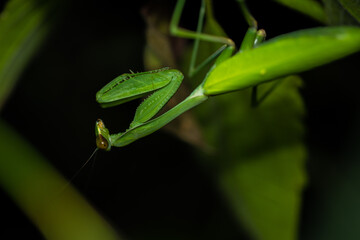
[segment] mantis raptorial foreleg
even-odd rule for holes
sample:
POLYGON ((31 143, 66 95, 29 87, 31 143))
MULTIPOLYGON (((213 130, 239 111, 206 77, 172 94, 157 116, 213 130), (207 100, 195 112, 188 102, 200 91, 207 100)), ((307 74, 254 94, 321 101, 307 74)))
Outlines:
MULTIPOLYGON (((141 103, 137 109, 133 120, 131 123, 129 128, 124 134, 141 125, 150 120, 168 101, 174 94, 182 82, 183 76, 181 72, 174 69, 164 68, 152 71, 139 73, 130 73, 121 75, 102 88, 96 95, 96 100, 104 107, 109 107, 124 103, 144 96, 151 93, 153 93, 141 103)), ((97 145, 99 149, 110 150, 111 145, 115 144, 110 137, 109 133, 102 121, 98 120, 96 124, 97 145)))

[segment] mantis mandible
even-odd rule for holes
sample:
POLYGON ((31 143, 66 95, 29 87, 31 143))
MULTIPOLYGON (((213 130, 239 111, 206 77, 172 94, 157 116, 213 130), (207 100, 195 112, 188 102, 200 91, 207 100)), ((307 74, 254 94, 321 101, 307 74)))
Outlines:
POLYGON ((123 147, 158 130, 183 113, 205 101, 208 97, 253 87, 256 94, 256 85, 284 76, 305 71, 341 58, 360 50, 360 29, 356 27, 322 27, 297 31, 279 36, 263 43, 265 32, 257 29, 257 23, 248 10, 244 1, 238 0, 243 14, 249 25, 248 30, 238 52, 234 54, 235 50, 235 45, 232 40, 224 37, 214 36, 202 33, 202 29, 205 10, 205 6, 209 1, 202 0, 197 30, 191 31, 178 27, 185 0, 178 0, 170 25, 171 34, 181 37, 195 40, 190 66, 190 76, 215 59, 215 63, 211 67, 201 84, 184 100, 174 107, 156 118, 153 118, 172 96, 180 85, 184 75, 176 69, 164 68, 147 72, 137 73, 128 73, 121 75, 102 88, 96 95, 96 100, 104 107, 109 107, 124 103, 144 96, 151 93, 153 94, 144 100, 137 109, 134 118, 126 132, 111 135, 101 119, 97 119, 95 126, 97 148, 108 151, 113 147, 123 147), (222 47, 197 67, 195 68, 196 55, 200 40, 213 42, 224 43, 222 47))

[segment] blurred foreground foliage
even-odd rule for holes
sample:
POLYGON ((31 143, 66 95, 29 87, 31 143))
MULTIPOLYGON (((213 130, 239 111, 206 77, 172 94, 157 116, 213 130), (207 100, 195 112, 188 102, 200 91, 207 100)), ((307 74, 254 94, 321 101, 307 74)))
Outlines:
MULTIPOLYGON (((118 239, 114 231, 70 185, 60 176, 32 146, 3 121, 0 121, 0 184, 40 230, 47 239, 118 239)), ((30 0, 13 0, 8 2, 0 17, 0 109, 12 90, 20 74, 30 59, 41 45, 55 23, 55 14, 62 6, 56 1, 30 0)))

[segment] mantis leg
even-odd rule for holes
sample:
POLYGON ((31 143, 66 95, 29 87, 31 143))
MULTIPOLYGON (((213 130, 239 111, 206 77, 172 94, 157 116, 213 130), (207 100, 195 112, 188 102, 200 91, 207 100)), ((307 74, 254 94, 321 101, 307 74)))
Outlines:
MULTIPOLYGON (((249 28, 242 42, 239 53, 246 50, 256 47, 264 41, 266 36, 265 31, 257 30, 258 26, 257 27, 257 22, 250 12, 246 5, 245 0, 237 0, 238 3, 245 19, 248 23, 249 24, 249 28)), ((258 101, 257 94, 258 90, 256 85, 252 88, 251 99, 251 106, 253 107, 258 106, 260 102, 258 101)), ((263 101, 265 98, 270 92, 268 92, 268 94, 264 94, 260 101, 263 101)))
MULTIPOLYGON (((202 0, 199 15, 198 23, 197 27, 196 32, 190 30, 184 29, 179 27, 179 23, 185 2, 185 0, 178 0, 171 20, 170 27, 170 31, 172 35, 178 36, 184 38, 194 39, 195 41, 190 63, 189 75, 190 77, 197 73, 197 72, 216 58, 226 49, 230 49, 231 53, 235 47, 235 43, 230 39, 225 37, 206 34, 202 32, 204 20, 206 3, 205 0, 202 0), (195 68, 197 54, 200 40, 211 42, 220 43, 225 44, 196 67, 195 68)), ((212 11, 210 7, 208 7, 208 11, 212 11)), ((210 5, 210 1, 207 1, 208 6, 210 5)))
MULTIPOLYGON (((260 105, 260 103, 264 101, 270 94, 273 91, 273 89, 274 91, 281 81, 282 80, 278 80, 274 82, 260 98, 258 98, 258 86, 254 86, 252 89, 251 98, 251 105, 252 107, 256 107, 260 105)), ((263 42, 266 36, 265 31, 261 30, 258 30, 254 41, 253 47, 256 47, 263 42)))
POLYGON ((245 3, 245 0, 237 0, 237 2, 238 2, 243 15, 249 26, 249 27, 241 44, 240 49, 238 53, 252 48, 256 46, 256 44, 260 44, 264 39, 265 35, 263 39, 260 39, 258 33, 257 35, 258 27, 257 22, 250 12, 245 3))
MULTIPOLYGON (((239 53, 248 49, 250 49, 256 47, 262 43, 265 40, 266 34, 264 30, 257 30, 258 26, 257 27, 257 22, 250 12, 246 5, 245 0, 237 0, 238 3, 245 19, 248 23, 249 24, 249 28, 247 32, 241 45, 239 53)), ((252 107, 256 107, 267 98, 270 94, 278 85, 281 81, 279 80, 280 81, 275 81, 263 95, 259 98, 258 97, 258 86, 254 86, 252 89, 251 98, 251 105, 252 107)))
POLYGON ((251 105, 252 107, 256 107, 260 105, 276 88, 282 81, 281 79, 274 81, 272 84, 262 96, 258 99, 257 96, 257 92, 258 86, 253 87, 252 90, 251 101, 251 105))

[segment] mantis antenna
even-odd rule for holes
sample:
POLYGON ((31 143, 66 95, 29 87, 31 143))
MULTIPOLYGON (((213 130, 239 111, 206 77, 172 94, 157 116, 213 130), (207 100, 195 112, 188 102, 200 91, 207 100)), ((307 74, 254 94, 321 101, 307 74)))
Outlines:
POLYGON ((93 157, 98 150, 100 148, 95 148, 95 149, 88 159, 85 162, 77 171, 71 178, 67 183, 62 189, 59 193, 60 194, 69 186, 78 175, 82 169, 86 166, 93 157))
POLYGON ((69 185, 78 175, 81 171, 90 161, 96 153, 97 152, 99 148, 95 148, 95 149, 88 159, 84 162, 84 163, 77 171, 73 176, 68 182, 69 185))

